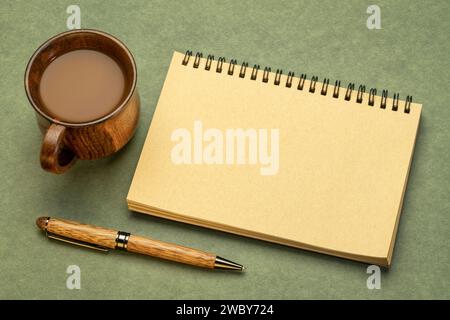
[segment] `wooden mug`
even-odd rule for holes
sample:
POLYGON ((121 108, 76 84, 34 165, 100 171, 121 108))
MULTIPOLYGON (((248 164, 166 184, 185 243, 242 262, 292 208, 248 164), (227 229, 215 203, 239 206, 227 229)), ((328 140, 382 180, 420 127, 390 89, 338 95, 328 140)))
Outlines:
POLYGON ((48 40, 37 49, 28 62, 25 74, 25 88, 28 99, 36 112, 38 124, 44 135, 40 156, 41 165, 43 169, 58 174, 67 171, 77 159, 89 160, 101 158, 112 154, 121 149, 133 136, 138 123, 140 103, 139 96, 136 88, 137 78, 136 64, 132 55, 125 45, 114 37, 101 31, 86 29, 79 29, 61 33, 48 40), (95 50, 105 54, 114 59, 122 69, 125 80, 125 90, 120 103, 112 112, 98 119, 84 123, 71 123, 54 119, 43 111, 43 103, 39 93, 40 80, 45 69, 54 59, 68 52, 80 49, 95 50))

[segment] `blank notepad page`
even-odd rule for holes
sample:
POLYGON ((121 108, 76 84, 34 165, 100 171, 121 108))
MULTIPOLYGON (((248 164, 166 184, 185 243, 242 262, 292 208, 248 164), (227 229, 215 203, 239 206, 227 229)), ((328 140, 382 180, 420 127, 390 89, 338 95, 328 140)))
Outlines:
POLYGON ((400 100, 394 112, 397 101, 356 90, 351 91, 349 102, 345 98, 346 88, 339 88, 338 98, 332 96, 338 89, 330 84, 326 87, 320 82, 304 81, 302 90, 297 87, 301 79, 247 67, 242 78, 243 67, 193 56, 184 64, 185 55, 175 51, 127 198, 129 209, 175 220, 287 245, 380 265, 390 265, 393 247, 421 112, 421 105, 400 100), (233 67, 233 74, 227 74, 233 67))

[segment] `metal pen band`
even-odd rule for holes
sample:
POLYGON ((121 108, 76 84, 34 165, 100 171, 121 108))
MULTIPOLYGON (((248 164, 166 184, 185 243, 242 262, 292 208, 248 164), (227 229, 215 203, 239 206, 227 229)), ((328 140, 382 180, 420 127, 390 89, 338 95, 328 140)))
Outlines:
POLYGON ((118 231, 117 235, 115 240, 116 244, 115 248, 121 250, 127 251, 127 247, 129 238, 130 237, 130 233, 121 231, 118 231))

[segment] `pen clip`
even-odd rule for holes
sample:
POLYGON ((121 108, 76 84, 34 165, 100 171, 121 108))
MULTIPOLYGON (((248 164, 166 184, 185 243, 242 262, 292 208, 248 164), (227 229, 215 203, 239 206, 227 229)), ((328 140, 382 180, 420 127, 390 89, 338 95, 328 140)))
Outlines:
POLYGON ((48 238, 60 241, 71 244, 96 250, 104 252, 108 252, 109 250, 108 248, 98 245, 93 244, 70 238, 58 235, 49 232, 45 232, 48 238))

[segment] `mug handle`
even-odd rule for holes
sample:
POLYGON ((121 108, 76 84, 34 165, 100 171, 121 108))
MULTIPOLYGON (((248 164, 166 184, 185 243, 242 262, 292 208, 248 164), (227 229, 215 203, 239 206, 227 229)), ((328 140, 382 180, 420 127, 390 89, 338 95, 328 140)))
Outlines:
POLYGON ((45 170, 56 174, 60 174, 65 172, 76 162, 76 157, 74 153, 69 149, 65 146, 64 139, 66 127, 56 124, 51 124, 45 133, 41 149, 40 157, 41 167, 45 170))

